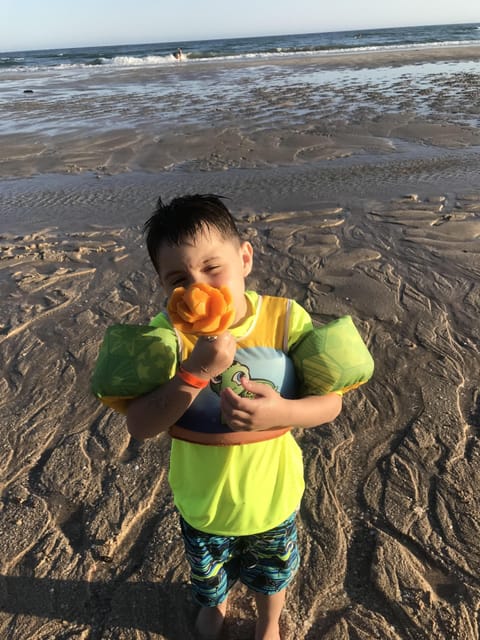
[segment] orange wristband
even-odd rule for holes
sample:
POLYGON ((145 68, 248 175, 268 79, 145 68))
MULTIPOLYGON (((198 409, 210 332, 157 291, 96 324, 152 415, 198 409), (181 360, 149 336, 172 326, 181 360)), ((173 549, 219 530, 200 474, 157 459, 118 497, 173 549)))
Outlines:
POLYGON ((177 371, 177 375, 181 378, 182 381, 186 383, 186 384, 195 388, 202 389, 206 387, 209 383, 209 379, 202 379, 187 371, 180 365, 177 371))

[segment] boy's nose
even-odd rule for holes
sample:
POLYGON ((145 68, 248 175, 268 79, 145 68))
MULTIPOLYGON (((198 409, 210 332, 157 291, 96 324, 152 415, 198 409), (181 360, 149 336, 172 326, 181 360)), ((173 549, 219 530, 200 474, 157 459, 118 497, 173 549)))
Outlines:
POLYGON ((187 277, 186 281, 186 285, 187 287, 193 285, 193 284, 197 284, 201 282, 207 282, 207 280, 204 275, 200 274, 191 274, 187 277))

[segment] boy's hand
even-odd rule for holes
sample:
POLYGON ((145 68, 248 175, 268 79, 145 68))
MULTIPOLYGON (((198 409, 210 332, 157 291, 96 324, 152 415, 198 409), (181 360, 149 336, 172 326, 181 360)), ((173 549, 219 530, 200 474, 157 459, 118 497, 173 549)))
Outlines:
POLYGON ((222 416, 230 428, 235 431, 260 431, 288 426, 287 401, 280 394, 267 384, 252 381, 244 377, 241 381, 244 388, 255 396, 254 398, 247 398, 237 395, 229 387, 221 391, 221 404, 222 416))
POLYGON ((230 332, 226 331, 212 339, 208 337, 199 337, 193 350, 188 358, 183 362, 183 366, 191 373, 204 378, 209 379, 219 375, 229 367, 233 362, 237 346, 236 342, 233 336, 230 332))

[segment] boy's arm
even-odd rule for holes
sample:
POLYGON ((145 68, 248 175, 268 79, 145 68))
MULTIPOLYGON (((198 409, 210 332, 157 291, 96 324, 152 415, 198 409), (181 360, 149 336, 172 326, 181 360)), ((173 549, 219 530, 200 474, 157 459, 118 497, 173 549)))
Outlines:
POLYGON ((127 410, 127 426, 130 433, 136 440, 142 440, 153 437, 169 429, 185 412, 201 390, 188 385, 181 379, 176 374, 170 381, 147 394, 130 401, 127 410))
MULTIPOLYGON (((141 440, 155 436, 162 432, 167 431, 183 414, 188 408, 201 390, 186 383, 176 374, 171 380, 149 393, 132 400, 129 404, 127 410, 127 426, 130 433, 134 438, 141 440)), ((236 341, 229 332, 225 332, 211 342, 204 338, 199 338, 191 354, 182 364, 183 368, 197 378, 207 380, 218 375, 232 364, 236 348, 236 341)))
POLYGON ((228 388, 222 391, 221 402, 222 411, 228 425, 234 430, 259 431, 273 429, 287 426, 307 428, 315 427, 334 420, 340 413, 342 406, 342 396, 334 392, 321 396, 309 396, 299 399, 292 400, 283 398, 279 393, 267 385, 242 378, 242 384, 246 390, 254 394, 255 398, 240 397, 228 388))

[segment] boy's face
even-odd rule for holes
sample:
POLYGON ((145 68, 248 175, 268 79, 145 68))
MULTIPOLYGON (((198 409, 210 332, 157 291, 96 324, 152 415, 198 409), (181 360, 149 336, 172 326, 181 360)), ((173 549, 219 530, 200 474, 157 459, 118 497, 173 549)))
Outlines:
POLYGON ((161 284, 169 297, 176 287, 187 287, 194 283, 203 282, 215 287, 227 286, 232 293, 236 311, 235 323, 240 323, 247 311, 247 306, 244 294, 245 288, 245 279, 252 269, 253 257, 253 249, 249 242, 239 243, 232 239, 226 239, 215 229, 205 229, 192 239, 177 246, 162 245, 158 253, 157 266, 161 284))

